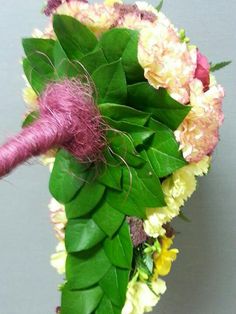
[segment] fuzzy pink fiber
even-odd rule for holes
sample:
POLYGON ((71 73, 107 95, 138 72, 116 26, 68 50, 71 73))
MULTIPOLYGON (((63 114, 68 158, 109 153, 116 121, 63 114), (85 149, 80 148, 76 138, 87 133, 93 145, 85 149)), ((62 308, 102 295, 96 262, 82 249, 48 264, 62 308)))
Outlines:
POLYGON ((25 128, 17 135, 5 143, 0 149, 0 176, 5 175, 18 165, 31 157, 39 155, 44 153, 53 147, 62 147, 66 149, 82 162, 90 162, 98 160, 105 145, 105 139, 102 127, 103 123, 97 108, 94 103, 92 86, 88 83, 83 83, 77 79, 73 79, 49 84, 39 100, 40 110, 40 118, 33 124, 25 128))

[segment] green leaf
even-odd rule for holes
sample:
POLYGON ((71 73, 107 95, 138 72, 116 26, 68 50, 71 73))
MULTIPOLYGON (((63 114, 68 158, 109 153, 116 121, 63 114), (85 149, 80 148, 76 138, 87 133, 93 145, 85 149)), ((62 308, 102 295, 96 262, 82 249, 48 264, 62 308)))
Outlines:
POLYGON ((54 198, 59 202, 64 204, 69 202, 82 187, 84 184, 88 174, 86 171, 90 164, 82 164, 75 158, 69 153, 64 150, 61 150, 57 153, 53 169, 51 174, 50 181, 49 185, 50 191, 54 198))
POLYGON ((106 203, 103 203, 96 211, 92 218, 101 229, 110 237, 112 237, 119 228, 121 225, 125 217, 124 214, 121 213, 106 203))
POLYGON ((101 183, 108 187, 118 190, 121 190, 121 186, 122 170, 120 166, 117 162, 117 166, 116 167, 112 165, 106 165, 102 168, 104 168, 103 174, 99 176, 97 180, 101 183))
POLYGON ((100 112, 103 117, 107 117, 111 119, 116 121, 120 121, 132 123, 144 126, 150 118, 150 114, 142 111, 140 111, 130 107, 116 104, 112 103, 104 103, 99 106, 99 108, 100 112))
POLYGON ((233 62, 231 61, 224 61, 219 63, 213 64, 211 64, 210 71, 213 72, 220 70, 229 65, 233 62))
POLYGON ((107 64, 107 61, 102 50, 100 49, 96 49, 96 50, 86 55, 79 59, 79 61, 84 67, 89 74, 91 74, 102 65, 107 64))
POLYGON ((120 163, 120 165, 126 166, 138 167, 144 164, 145 162, 138 152, 137 152, 133 143, 133 142, 129 136, 123 133, 120 133, 116 131, 110 130, 107 134, 108 141, 114 155, 120 163))
POLYGON ((122 168, 120 166, 120 162, 117 161, 111 154, 108 149, 102 153, 106 160, 100 167, 99 174, 96 179, 101 183, 106 186, 110 188, 115 189, 120 191, 121 189, 122 168))
POLYGON ((94 248, 88 251, 81 252, 79 253, 69 254, 67 258, 66 267, 66 274, 68 282, 68 287, 71 289, 84 289, 90 287, 95 284, 99 282, 107 272, 111 266, 111 263, 105 253, 104 249, 99 246, 96 249, 94 248))
POLYGON ((54 15, 53 21, 53 25, 55 33, 59 42, 69 58, 72 60, 76 60, 93 51, 97 44, 97 40, 95 35, 84 25, 77 20, 69 16, 63 15, 54 15))
POLYGON ((127 134, 127 136, 130 136, 135 147, 136 146, 141 145, 145 143, 154 133, 155 132, 147 127, 142 126, 128 122, 124 121, 115 121, 109 118, 105 118, 105 120, 108 124, 110 126, 116 130, 118 130, 127 134))
POLYGON ((109 298, 104 295, 96 311, 95 310, 95 314, 103 314, 105 313, 110 314, 119 314, 121 313, 121 309, 116 308, 111 302, 109 298))
POLYGON ((104 243, 104 248, 105 252, 112 264, 118 267, 130 269, 131 267, 132 260, 133 254, 133 247, 130 234, 129 227, 126 221, 125 220, 123 224, 115 236, 111 239, 106 239, 104 243))
POLYGON ((192 221, 182 212, 184 211, 180 211, 178 217, 184 221, 189 223, 192 221))
POLYGON ((129 270, 116 267, 112 266, 106 274, 99 283, 106 296, 110 299, 112 303, 116 305, 118 307, 122 308, 125 302, 128 283, 129 281, 129 270))
POLYGON ((89 249, 93 247, 104 239, 106 235, 105 234, 92 219, 79 219, 77 220, 69 220, 66 226, 66 235, 65 239, 66 247, 68 253, 72 253, 81 251, 89 249))
POLYGON ((159 4, 156 8, 158 12, 161 11, 162 8, 164 3, 164 0, 161 0, 159 4))
POLYGON ((154 261, 153 260, 153 254, 145 254, 143 257, 143 262, 145 265, 147 269, 150 274, 150 276, 153 272, 154 261))
POLYGON ((137 169, 129 168, 131 169, 123 168, 123 192, 111 191, 107 194, 107 200, 108 204, 112 206, 126 215, 133 216, 141 218, 146 218, 146 209, 165 206, 164 198, 160 183, 158 178, 152 170, 152 168, 146 163, 143 168, 137 169))
POLYGON ((128 222, 124 221, 122 225, 116 235, 111 239, 106 239, 104 243, 104 249, 108 257, 112 264, 118 267, 130 269, 131 267, 132 260, 133 256, 133 245, 131 239, 128 222))
POLYGON ((34 122, 39 118, 39 113, 38 111, 34 111, 30 113, 29 113, 25 119, 22 124, 23 129, 24 128, 30 125, 34 122))
POLYGON ((71 291, 68 289, 68 285, 66 284, 62 291, 62 301, 61 314, 89 314, 93 312, 97 307, 101 300, 103 296, 103 292, 101 288, 98 286, 92 288, 87 290, 77 291, 71 291))
POLYGON ((123 29, 114 28, 102 34, 99 44, 103 49, 108 62, 112 62, 121 59, 128 82, 136 82, 144 80, 144 72, 138 61, 137 54, 138 56, 138 43, 139 35, 138 31, 127 29, 125 28, 123 29))
POLYGON ((113 102, 122 104, 125 103, 126 98, 127 94, 127 90, 125 74, 120 60, 106 65, 101 66, 91 75, 97 89, 98 95, 98 101, 97 99, 98 104, 109 102, 113 102))
POLYGON ((26 57, 23 61, 23 67, 25 75, 26 76, 29 83, 36 93, 38 96, 44 90, 46 85, 48 84, 51 79, 51 74, 47 75, 43 75, 37 72, 35 69, 31 64, 27 58, 26 57))
POLYGON ((177 129, 180 124, 192 108, 189 106, 183 105, 172 99, 166 90, 161 88, 157 90, 151 86, 146 82, 142 82, 144 83, 139 83, 128 86, 128 105, 143 111, 152 113, 155 118, 159 121, 163 123, 173 130, 177 129))
POLYGON ((102 198, 104 194, 105 190, 105 187, 101 184, 98 183, 94 178, 90 178, 90 180, 87 179, 85 183, 76 196, 71 202, 67 203, 65 207, 67 216, 69 219, 72 218, 76 218, 81 217, 87 214, 94 209, 99 202, 102 198))
POLYGON ((160 207, 165 206, 164 196, 159 178, 156 175, 149 163, 147 163, 143 166, 135 170, 139 179, 142 183, 144 187, 139 191, 142 191, 143 195, 143 202, 144 206, 151 208, 160 207))
POLYGON ((169 175, 178 169, 181 168, 187 164, 182 155, 181 151, 179 150, 179 146, 172 131, 168 128, 162 124, 152 119, 148 122, 151 129, 155 130, 155 135, 150 146, 146 151, 147 152, 147 156, 154 170, 158 177, 165 177, 169 175))
POLYGON ((62 79, 74 78, 75 77, 77 78, 80 74, 82 77, 85 73, 85 71, 79 63, 75 61, 69 60, 65 52, 58 41, 56 41, 56 43, 54 47, 54 64, 57 77, 57 78, 62 79))
POLYGON ((22 40, 23 47, 26 55, 30 63, 35 70, 39 73, 43 75, 50 75, 54 78, 54 67, 53 62, 54 64, 53 52, 55 44, 55 41, 50 39, 28 38, 26 38, 22 40))

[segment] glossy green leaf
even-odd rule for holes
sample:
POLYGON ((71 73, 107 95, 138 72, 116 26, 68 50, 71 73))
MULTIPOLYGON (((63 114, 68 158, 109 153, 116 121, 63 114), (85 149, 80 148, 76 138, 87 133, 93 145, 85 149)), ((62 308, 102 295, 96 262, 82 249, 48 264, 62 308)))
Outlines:
POLYGON ((23 128, 28 126, 32 124, 34 122, 39 118, 39 113, 38 111, 34 111, 30 113, 29 113, 23 122, 22 125, 23 128))
POLYGON ((87 178, 85 183, 79 192, 76 196, 71 202, 67 203, 65 207, 67 216, 69 219, 72 218, 76 218, 81 217, 87 214, 94 209, 99 202, 102 198, 104 194, 105 190, 105 186, 104 186, 96 181, 94 177, 89 179, 87 178))
POLYGON ((53 66, 54 61, 53 52, 55 44, 55 41, 50 39, 28 38, 26 38, 22 40, 23 47, 26 55, 30 63, 35 70, 41 74, 46 75, 50 74, 53 78, 54 76, 54 64, 53 66))
POLYGON ((112 237, 119 228, 121 225, 125 217, 124 214, 121 213, 105 202, 97 209, 92 218, 101 229, 110 237, 112 237))
POLYGON ((105 120, 108 124, 111 127, 116 130, 118 130, 126 134, 131 138, 134 145, 135 146, 141 145, 145 143, 154 133, 154 131, 147 127, 124 121, 115 121, 109 118, 105 118, 105 120))
POLYGON ((125 303, 127 288, 129 280, 129 275, 130 271, 129 270, 116 267, 112 266, 106 274, 99 283, 106 296, 110 299, 112 303, 116 305, 118 307, 123 308, 124 303, 125 303))
POLYGON ((36 70, 31 64, 27 58, 26 57, 23 61, 23 67, 25 75, 29 83, 38 96, 44 90, 46 85, 49 83, 52 78, 51 74, 47 75, 43 75, 36 71, 36 70))
POLYGON ((107 64, 107 60, 104 55, 103 51, 100 49, 96 49, 96 50, 82 57, 79 61, 83 66, 89 74, 91 74, 102 65, 107 64))
POLYGON ((129 168, 131 169, 123 168, 123 191, 119 193, 120 192, 114 191, 109 191, 109 194, 107 196, 107 200, 108 204, 112 206, 119 211, 127 215, 142 218, 146 218, 146 209, 165 206, 163 194, 160 183, 158 178, 152 170, 147 163, 142 168, 138 169, 129 168))
POLYGON ((192 108, 189 106, 183 105, 172 99, 166 90, 161 88, 158 91, 146 82, 142 82, 128 86, 128 105, 132 107, 152 113, 155 118, 173 130, 177 129, 180 124, 192 108))
POLYGON ((108 141, 114 155, 120 162, 121 167, 122 165, 126 167, 130 166, 134 167, 138 167, 144 164, 145 162, 138 152, 136 150, 132 140, 131 139, 128 135, 124 133, 120 133, 116 131, 110 130, 112 131, 107 132, 107 135, 108 141))
POLYGON ((59 42, 69 58, 72 60, 76 60, 93 51, 97 44, 97 40, 95 35, 84 25, 77 20, 69 16, 63 15, 54 15, 53 21, 53 25, 55 33, 59 42))
POLYGON ((101 288, 98 286, 92 288, 87 290, 79 290, 81 291, 75 290, 73 291, 69 290, 68 286, 66 284, 62 291, 62 295, 61 314, 90 314, 96 309, 100 302, 103 296, 103 292, 101 288))
POLYGON ((137 176, 142 183, 145 188, 139 191, 144 191, 143 200, 143 205, 149 208, 161 207, 166 205, 164 200, 164 196, 159 178, 156 175, 149 163, 146 163, 143 167, 136 169, 137 176))
POLYGON ((69 153, 64 150, 61 150, 57 153, 53 169, 51 174, 50 181, 49 185, 50 191, 54 198, 59 202, 64 204, 69 202, 81 188, 84 184, 88 175, 86 171, 90 165, 86 164, 82 164, 69 153))
POLYGON ((116 308, 111 302, 109 298, 105 295, 104 295, 96 311, 95 310, 95 314, 119 314, 121 313, 121 309, 116 308))
POLYGON ((127 94, 127 90, 125 74, 120 60, 106 65, 103 65, 96 70, 92 75, 92 78, 95 84, 98 93, 98 97, 97 102, 99 104, 107 102, 112 102, 121 104, 125 103, 127 94))
POLYGON ((79 63, 75 61, 70 60, 67 56, 65 52, 58 41, 56 41, 53 52, 54 54, 54 64, 55 68, 56 76, 58 79, 79 77, 77 76, 81 75, 85 75, 85 71, 79 63))
POLYGON ((116 104, 112 103, 104 103, 99 106, 99 108, 100 112, 103 117, 107 117, 113 120, 127 122, 140 125, 143 126, 146 124, 150 117, 150 114, 135 109, 131 107, 116 104))
POLYGON ((103 49, 108 62, 112 62, 121 59, 126 75, 128 82, 136 82, 144 80, 144 72, 138 61, 137 54, 138 56, 138 43, 139 35, 138 31, 127 29, 114 28, 102 34, 99 44, 103 49))
POLYGON ((178 144, 172 131, 168 128, 162 124, 154 120, 150 120, 149 126, 155 131, 155 136, 150 146, 147 150, 147 155, 152 166, 155 172, 160 178, 169 175, 178 169, 186 165, 186 161, 185 161, 179 148, 179 144, 178 144))
POLYGON ((111 239, 106 239, 104 243, 104 248, 105 252, 109 259, 112 264, 118 267, 129 269, 131 268, 132 259, 133 255, 133 245, 131 239, 129 228, 129 227, 126 221, 125 220, 123 224, 115 236, 111 239))
POLYGON ((94 248, 88 251, 81 252, 79 253, 69 254, 67 258, 66 267, 66 274, 68 282, 68 287, 71 289, 84 289, 90 287, 95 284, 99 282, 107 272, 111 266, 111 263, 105 253, 104 249, 99 246, 96 249, 94 248))
POLYGON ((120 191, 121 189, 122 169, 122 167, 120 167, 120 161, 117 161, 111 154, 108 150, 104 153, 104 157, 106 158, 106 162, 102 165, 100 167, 100 174, 96 177, 97 181, 110 188, 115 189, 120 191))
POLYGON ((66 226, 65 240, 66 248, 67 252, 71 253, 78 252, 89 249, 93 247, 104 239, 106 235, 98 226, 92 219, 79 219, 75 220, 69 220, 66 226))

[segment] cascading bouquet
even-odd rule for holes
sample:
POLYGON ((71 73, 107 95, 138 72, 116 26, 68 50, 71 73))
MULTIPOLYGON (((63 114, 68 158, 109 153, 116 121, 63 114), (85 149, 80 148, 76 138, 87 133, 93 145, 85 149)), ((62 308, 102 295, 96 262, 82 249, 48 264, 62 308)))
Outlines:
POLYGON ((0 175, 5 175, 20 163, 33 156, 43 154, 42 160, 51 169, 50 190, 53 197, 49 206, 59 243, 56 254, 52 256, 51 263, 61 274, 65 274, 65 281, 60 287, 62 298, 61 304, 56 311, 62 314, 140 314, 151 311, 167 288, 163 279, 169 272, 172 264, 179 250, 171 248, 175 233, 170 223, 174 217, 183 215, 181 208, 197 187, 196 177, 207 173, 211 162, 211 156, 219 140, 219 128, 223 121, 222 104, 224 91, 210 72, 225 66, 228 62, 212 66, 186 36, 184 30, 177 30, 160 10, 162 2, 156 9, 144 1, 132 5, 110 0, 102 4, 89 4, 85 1, 49 0, 44 11, 50 18, 50 24, 44 32, 35 31, 33 37, 22 40, 25 53, 23 66, 28 85, 24 91, 24 98, 29 107, 29 112, 23 124, 23 130, 15 137, 9 140, 0 148, 0 175))

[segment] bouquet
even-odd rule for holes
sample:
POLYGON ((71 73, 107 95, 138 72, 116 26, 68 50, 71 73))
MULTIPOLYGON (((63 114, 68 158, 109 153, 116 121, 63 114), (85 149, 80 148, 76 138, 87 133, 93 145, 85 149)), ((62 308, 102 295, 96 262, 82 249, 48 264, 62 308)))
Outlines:
POLYGON ((35 30, 32 38, 22 39, 25 55, 22 62, 27 85, 24 91, 24 98, 29 107, 20 133, 6 142, 0 149, 0 175, 4 176, 19 164, 31 157, 41 155, 41 160, 51 171, 49 186, 52 197, 49 206, 51 218, 59 243, 50 263, 65 277, 59 288, 61 292, 61 304, 55 311, 61 314, 141 314, 152 310, 166 290, 164 278, 169 272, 179 251, 172 247, 176 232, 170 224, 175 217, 185 218, 181 208, 197 187, 197 177, 207 174, 211 163, 211 156, 219 140, 219 128, 223 121, 222 103, 225 92, 212 73, 230 63, 226 62, 213 65, 188 38, 183 29, 178 30, 161 11, 163 0, 156 9, 145 1, 127 5, 118 0, 107 0, 101 4, 90 4, 82 0, 48 0, 43 12, 50 18, 48 27, 43 31, 35 30))

